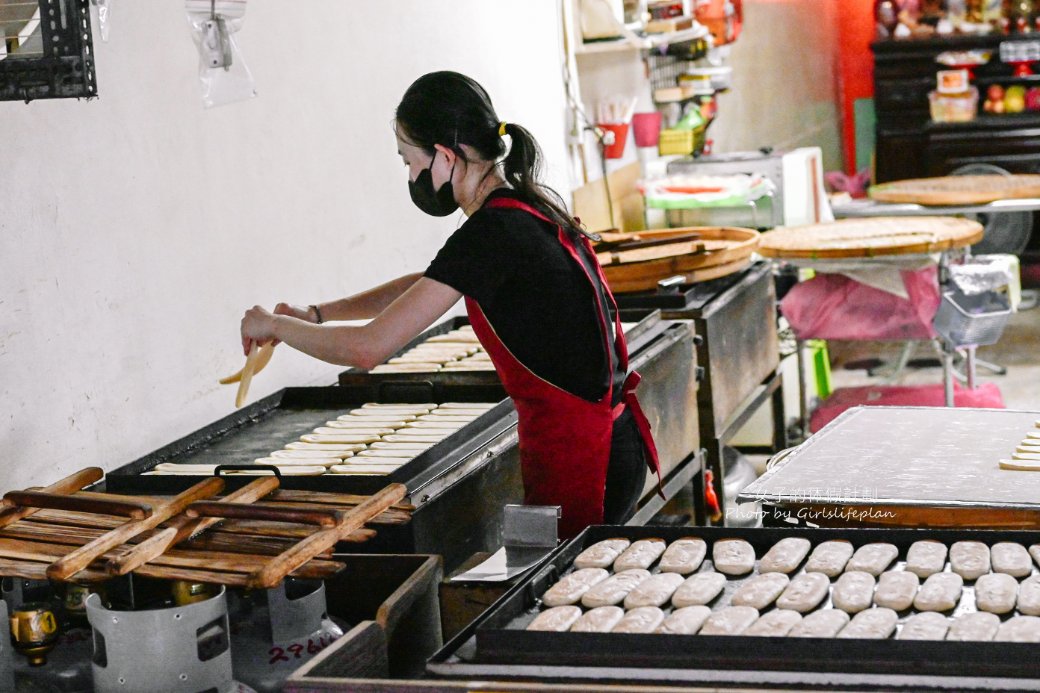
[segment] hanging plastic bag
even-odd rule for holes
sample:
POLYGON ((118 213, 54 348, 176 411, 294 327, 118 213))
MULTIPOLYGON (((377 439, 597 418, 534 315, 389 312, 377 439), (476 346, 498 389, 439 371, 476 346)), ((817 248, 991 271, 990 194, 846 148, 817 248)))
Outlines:
POLYGON ((234 39, 234 34, 241 28, 246 8, 246 0, 186 0, 185 5, 193 39, 199 51, 199 77, 201 85, 203 105, 207 108, 249 99, 256 96, 254 80, 234 39))
POLYGON ((108 42, 109 36, 111 10, 112 0, 92 0, 92 2, 97 8, 98 24, 101 38, 103 42, 108 42))

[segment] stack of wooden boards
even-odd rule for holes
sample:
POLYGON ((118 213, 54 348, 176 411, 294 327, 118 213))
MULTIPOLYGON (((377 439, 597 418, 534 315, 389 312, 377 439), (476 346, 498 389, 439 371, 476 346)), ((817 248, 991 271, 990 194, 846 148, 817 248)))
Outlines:
MULTIPOLYGON (((494 407, 495 403, 446 402, 441 404, 369 403, 324 422, 308 433, 263 457, 255 459, 254 464, 276 467, 282 475, 311 476, 327 474, 380 476, 389 474, 494 407)), ((144 474, 197 476, 214 474, 217 464, 160 463, 144 474)), ((229 470, 228 474, 268 474, 263 468, 229 470)))
POLYGON ((801 226, 783 227, 764 233, 758 251, 761 255, 772 258, 813 260, 879 257, 883 256, 936 253, 973 244, 982 239, 984 228, 980 223, 964 218, 932 216, 884 217, 843 219, 832 222, 801 226))
POLYGON ((779 540, 759 557, 750 542, 737 538, 709 541, 693 536, 667 542, 662 539, 607 539, 591 545, 575 558, 572 569, 541 595, 541 610, 525 625, 528 630, 556 631, 827 638, 1040 642, 1040 577, 1032 562, 1040 563, 1040 543, 1027 547, 1011 540, 988 544, 970 539, 946 543, 931 539, 915 541, 904 552, 889 542, 871 542, 855 547, 847 540, 812 541, 796 535, 779 540))
POLYGON ((370 373, 417 373, 447 371, 494 371, 489 355, 482 348, 471 326, 465 325, 446 333, 433 336, 398 356, 394 357, 372 369, 370 373))
POLYGON ((255 588, 274 588, 284 577, 325 578, 339 571, 344 565, 328 559, 337 542, 365 542, 376 534, 366 524, 401 524, 409 521, 412 507, 399 504, 406 492, 403 485, 393 483, 371 496, 280 490, 277 477, 262 477, 234 492, 218 498, 225 485, 221 478, 210 478, 173 497, 138 497, 90 492, 82 489, 103 479, 100 468, 86 468, 47 487, 6 493, 0 512, 0 576, 92 583, 133 572, 141 576, 255 588))
POLYGON ((1024 437, 1018 444, 1010 459, 1003 459, 999 461, 999 468, 1004 469, 1022 471, 1040 471, 1040 419, 1035 422, 1035 430, 1027 431, 1024 437))

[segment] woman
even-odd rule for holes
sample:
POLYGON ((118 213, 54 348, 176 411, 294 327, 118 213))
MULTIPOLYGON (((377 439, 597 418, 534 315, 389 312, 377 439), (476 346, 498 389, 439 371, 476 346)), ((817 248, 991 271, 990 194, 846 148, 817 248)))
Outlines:
POLYGON ((308 307, 279 304, 272 313, 258 306, 246 312, 240 331, 246 353, 254 342, 280 341, 326 362, 365 368, 382 363, 464 297, 470 320, 518 411, 518 431, 526 504, 562 505, 560 536, 571 537, 590 524, 625 522, 633 512, 645 482, 646 464, 658 469, 650 430, 633 394, 639 375, 627 373, 627 352, 615 304, 588 243, 556 193, 538 182, 541 154, 531 134, 519 125, 500 122, 484 89, 470 78, 449 71, 425 74, 409 87, 395 113, 398 150, 408 168, 411 200, 430 216, 446 216, 461 207, 469 219, 451 236, 424 273, 407 275, 352 297, 308 307), (370 319, 365 326, 330 326, 326 321, 370 319))

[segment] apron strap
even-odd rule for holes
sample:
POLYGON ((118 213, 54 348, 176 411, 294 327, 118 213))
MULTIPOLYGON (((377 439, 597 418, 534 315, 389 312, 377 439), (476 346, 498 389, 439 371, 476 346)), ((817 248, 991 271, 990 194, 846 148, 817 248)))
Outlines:
POLYGON ((651 472, 657 475, 657 491, 661 498, 665 499, 658 452, 652 436, 650 423, 643 411, 636 395, 636 390, 641 379, 640 375, 633 370, 624 381, 622 399, 613 409, 613 419, 615 420, 622 414, 626 407, 630 409, 643 441, 647 464, 651 472))

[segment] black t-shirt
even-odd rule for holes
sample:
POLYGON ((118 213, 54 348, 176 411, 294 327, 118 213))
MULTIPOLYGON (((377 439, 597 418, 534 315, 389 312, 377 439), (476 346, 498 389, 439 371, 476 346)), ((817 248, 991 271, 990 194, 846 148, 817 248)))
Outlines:
MULTIPOLYGON (((489 208, 485 202, 447 241, 426 270, 425 276, 450 286, 478 303, 503 343, 520 362, 539 377, 571 393, 592 401, 602 398, 610 381, 594 291, 583 270, 558 240, 558 228, 523 210, 510 208, 489 208)), ((499 188, 487 198, 506 197, 521 199, 514 191, 499 188)))

